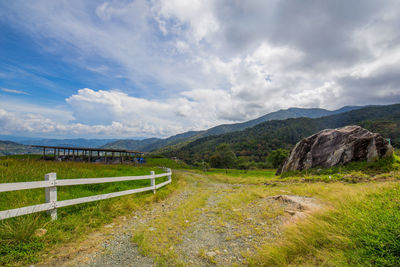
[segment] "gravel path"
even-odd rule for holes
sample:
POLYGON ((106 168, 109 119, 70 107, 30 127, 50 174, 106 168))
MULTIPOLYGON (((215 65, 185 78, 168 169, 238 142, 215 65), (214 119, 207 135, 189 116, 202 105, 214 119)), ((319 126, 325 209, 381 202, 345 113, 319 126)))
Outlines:
MULTIPOLYGON (((291 218, 302 214, 304 207, 295 202, 298 198, 290 197, 279 197, 255 198, 248 201, 230 206, 222 202, 228 199, 234 199, 246 190, 247 185, 236 185, 212 182, 208 181, 206 188, 212 192, 207 200, 206 205, 200 208, 200 215, 190 219, 190 226, 185 230, 180 238, 181 242, 175 246, 179 262, 184 262, 188 266, 220 266, 247 265, 246 256, 253 254, 259 245, 271 242, 279 235, 280 227, 291 218), (266 214, 273 214, 270 218, 266 214)), ((173 194, 164 201, 152 204, 150 209, 135 213, 131 218, 120 217, 120 221, 103 227, 109 230, 110 234, 98 239, 96 247, 90 250, 83 249, 78 253, 49 262, 42 266, 74 266, 78 267, 99 266, 156 266, 155 261, 150 257, 141 255, 139 247, 132 241, 132 229, 138 229, 166 212, 173 210, 196 192, 197 181, 178 194, 173 194)), ((186 173, 200 179, 206 178, 198 173, 186 173)), ((308 207, 313 204, 311 199, 306 199, 308 207)))

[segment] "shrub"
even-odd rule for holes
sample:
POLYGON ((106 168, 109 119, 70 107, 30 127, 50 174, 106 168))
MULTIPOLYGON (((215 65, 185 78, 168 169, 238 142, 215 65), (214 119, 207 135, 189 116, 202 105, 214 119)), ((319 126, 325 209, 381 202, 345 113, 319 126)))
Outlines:
POLYGON ((267 162, 271 164, 274 168, 278 168, 285 160, 289 155, 289 151, 284 149, 278 149, 273 151, 268 155, 267 160, 267 162))

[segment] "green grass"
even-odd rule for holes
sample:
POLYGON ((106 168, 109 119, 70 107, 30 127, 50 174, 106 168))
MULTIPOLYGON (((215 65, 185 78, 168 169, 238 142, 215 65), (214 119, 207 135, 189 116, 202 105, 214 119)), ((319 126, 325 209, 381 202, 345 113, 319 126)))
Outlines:
POLYGON ((396 183, 381 183, 379 184, 361 184, 357 186, 333 184, 329 188, 318 185, 312 185, 308 188, 299 188, 300 192, 307 192, 312 194, 311 188, 315 189, 314 194, 319 194, 321 198, 328 200, 331 206, 301 222, 286 228, 283 238, 274 244, 261 247, 256 256, 250 259, 251 265, 260 266, 361 266, 397 266, 400 262, 400 185, 396 183))
MULTIPOLYGON (((138 228, 134 229, 133 241, 138 244, 141 253, 147 256, 151 256, 155 261, 158 266, 184 266, 186 265, 179 260, 179 255, 176 253, 175 248, 181 241, 181 237, 186 228, 190 226, 190 220, 197 217, 201 212, 201 208, 205 206, 208 197, 212 194, 211 190, 204 187, 204 181, 196 181, 198 177, 192 177, 189 175, 185 175, 184 182, 180 187, 186 189, 196 184, 195 193, 182 200, 180 200, 172 210, 167 212, 144 225, 142 225, 138 228)), ((183 174, 179 174, 178 177, 183 174)))
POLYGON ((235 184, 233 183, 252 184, 259 184, 277 178, 275 175, 276 170, 271 169, 263 170, 249 170, 227 169, 211 169, 205 172, 198 170, 196 172, 212 177, 213 179, 221 182, 235 184))
POLYGON ((160 166, 175 169, 184 169, 193 168, 180 160, 172 160, 168 158, 157 158, 147 157, 144 166, 160 166))
POLYGON ((337 166, 330 168, 322 169, 324 168, 317 168, 301 171, 291 171, 283 173, 280 177, 282 180, 291 181, 319 181, 328 182, 341 181, 354 183, 357 182, 367 181, 377 179, 381 179, 387 176, 394 178, 400 179, 400 156, 394 154, 393 156, 370 162, 351 162, 343 166, 337 166))
MULTIPOLYGON (((58 221, 52 221, 44 212, 7 219, 0 222, 0 265, 21 265, 33 263, 39 260, 41 255, 52 246, 76 240, 93 230, 112 221, 116 217, 140 208, 147 203, 164 198, 173 190, 173 186, 168 186, 157 191, 155 195, 147 192, 106 200, 76 205, 58 209, 58 221), (44 227, 47 231, 46 236, 40 237, 35 236, 35 231, 44 227)), ((144 175, 149 174, 152 169, 158 174, 164 171, 155 167, 156 163, 137 167, 125 165, 107 165, 88 163, 41 161, 34 157, 0 157, 0 183, 3 183, 44 180, 45 173, 56 172, 58 179, 88 178, 144 175)), ((133 181, 88 185, 58 187, 58 200, 70 199, 149 186, 150 180, 133 181)), ((34 189, 0 193, 0 210, 4 210, 38 204, 45 202, 44 189, 34 189)), ((156 183, 162 182, 167 178, 157 178, 156 183)))
MULTIPOLYGON (((53 222, 44 212, 0 221, 0 266, 26 265, 40 261, 53 248, 85 239, 87 234, 112 221, 119 216, 129 214, 184 188, 200 184, 197 194, 183 201, 164 216, 155 218, 150 225, 156 230, 150 231, 147 226, 136 230, 134 238, 144 254, 154 257, 158 263, 167 265, 178 260, 174 247, 179 243, 183 231, 187 226, 186 218, 190 217, 195 218, 208 197, 214 192, 205 185, 211 181, 219 183, 249 184, 227 193, 219 208, 225 212, 221 216, 221 221, 228 219, 241 220, 251 215, 238 216, 233 208, 269 196, 280 194, 290 194, 314 197, 324 203, 324 208, 298 223, 287 226, 279 238, 271 243, 259 243, 258 253, 246 256, 250 265, 261 266, 313 266, 317 265, 334 266, 397 266, 400 261, 400 184, 392 180, 400 179, 399 170, 399 156, 371 163, 352 163, 345 166, 324 170, 313 170, 282 178, 274 175, 276 170, 237 170, 213 169, 207 172, 199 170, 184 170, 173 176, 173 184, 157 191, 157 194, 143 193, 101 201, 62 208, 58 210, 59 219, 53 222), (48 232, 42 237, 35 236, 35 230, 45 228, 48 232), (264 186, 265 182, 277 182, 277 186, 264 186), (195 174, 204 174, 204 178, 195 174)), ((151 170, 162 172, 157 166, 188 168, 181 163, 162 158, 152 158, 143 166, 108 165, 67 162, 39 161, 35 158, 17 157, 0 157, 0 183, 26 181, 43 180, 45 173, 56 172, 59 179, 120 176, 148 174, 151 170)), ((67 199, 129 189, 148 185, 150 181, 134 181, 85 186, 75 186, 58 188, 58 199, 67 199)), ((44 203, 44 189, 36 189, 13 192, 0 193, 0 210, 44 203)), ((281 209, 271 210, 262 208, 259 215, 266 217, 282 213, 281 209)), ((248 223, 240 225, 240 233, 246 234, 246 229, 253 226, 248 223)))

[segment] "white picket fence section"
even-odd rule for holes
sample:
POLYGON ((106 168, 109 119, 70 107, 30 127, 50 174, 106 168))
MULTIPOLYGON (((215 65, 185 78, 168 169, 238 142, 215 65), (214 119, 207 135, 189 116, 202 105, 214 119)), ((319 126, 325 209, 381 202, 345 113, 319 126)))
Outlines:
POLYGON ((150 175, 140 176, 111 177, 101 178, 91 178, 65 179, 57 180, 56 173, 49 173, 45 175, 45 181, 10 183, 0 183, 0 192, 6 192, 20 190, 41 188, 45 188, 45 193, 46 203, 14 209, 0 211, 0 220, 43 211, 47 211, 53 220, 57 219, 57 208, 78 204, 101 200, 152 190, 156 194, 156 189, 160 188, 172 182, 172 171, 168 168, 163 168, 168 172, 156 175, 154 171, 150 171, 150 175), (93 184, 127 181, 140 180, 145 180, 150 179, 150 186, 146 187, 92 196, 66 200, 57 201, 57 187, 62 186, 93 184), (154 179, 167 176, 168 177, 167 181, 157 184, 154 179))

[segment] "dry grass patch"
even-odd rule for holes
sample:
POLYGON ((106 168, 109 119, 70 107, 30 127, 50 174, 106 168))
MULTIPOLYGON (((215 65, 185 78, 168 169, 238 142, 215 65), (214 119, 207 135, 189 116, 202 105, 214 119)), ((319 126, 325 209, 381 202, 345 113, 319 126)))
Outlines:
POLYGON ((259 248, 257 254, 248 259, 251 265, 262 266, 285 266, 292 265, 311 266, 315 265, 330 266, 361 266, 372 265, 391 266, 400 260, 400 242, 398 238, 400 231, 400 216, 398 212, 400 200, 400 186, 396 183, 375 183, 351 185, 337 184, 326 185, 322 184, 302 185, 294 185, 290 187, 292 192, 301 195, 313 195, 330 203, 330 207, 323 211, 314 213, 304 220, 287 227, 284 232, 284 237, 274 245, 264 245, 259 248))

